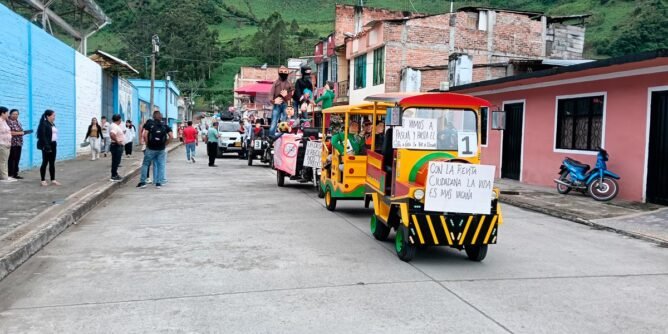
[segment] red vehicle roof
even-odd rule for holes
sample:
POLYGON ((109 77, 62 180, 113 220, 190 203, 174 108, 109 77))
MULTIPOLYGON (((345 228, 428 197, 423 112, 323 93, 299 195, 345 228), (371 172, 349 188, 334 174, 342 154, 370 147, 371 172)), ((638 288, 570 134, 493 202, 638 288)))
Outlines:
POLYGON ((424 106, 447 107, 490 107, 491 105, 488 101, 480 98, 468 95, 453 93, 388 93, 382 94, 368 96, 365 100, 372 102, 378 102, 395 103, 401 106, 424 106))

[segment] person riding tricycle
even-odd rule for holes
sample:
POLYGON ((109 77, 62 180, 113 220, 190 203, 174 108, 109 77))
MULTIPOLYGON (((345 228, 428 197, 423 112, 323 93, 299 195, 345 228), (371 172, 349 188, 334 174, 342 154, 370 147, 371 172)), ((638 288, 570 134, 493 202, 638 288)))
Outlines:
MULTIPOLYGON (((488 102, 480 98, 450 93, 434 93, 410 94, 403 93, 368 96, 365 101, 378 105, 388 103, 394 106, 387 108, 385 139, 379 149, 377 142, 373 142, 367 154, 366 169, 366 194, 373 202, 374 212, 370 224, 371 231, 375 238, 382 241, 387 239, 392 229, 396 230, 395 249, 399 259, 409 261, 415 256, 417 248, 423 246, 442 245, 464 250, 472 261, 481 261, 486 257, 488 244, 496 244, 498 228, 502 223, 502 216, 498 198, 499 190, 494 187, 495 166, 480 165, 480 109, 489 106, 488 102)), ((374 130, 379 125, 373 123, 374 130)))

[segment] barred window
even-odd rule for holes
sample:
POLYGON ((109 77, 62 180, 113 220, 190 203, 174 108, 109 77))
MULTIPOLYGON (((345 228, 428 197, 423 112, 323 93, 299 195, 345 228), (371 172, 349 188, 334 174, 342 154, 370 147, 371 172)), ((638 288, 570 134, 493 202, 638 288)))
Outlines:
POLYGON ((361 89, 366 87, 366 65, 367 55, 365 54, 355 58, 354 62, 355 70, 355 82, 354 89, 361 89))
POLYGON ((384 59, 384 46, 375 50, 374 53, 373 76, 373 85, 379 85, 384 83, 384 72, 385 68, 384 59))
POLYGON ((560 99, 557 106, 557 120, 556 149, 562 149, 574 150, 595 151, 602 144, 604 101, 604 95, 594 96, 560 99))

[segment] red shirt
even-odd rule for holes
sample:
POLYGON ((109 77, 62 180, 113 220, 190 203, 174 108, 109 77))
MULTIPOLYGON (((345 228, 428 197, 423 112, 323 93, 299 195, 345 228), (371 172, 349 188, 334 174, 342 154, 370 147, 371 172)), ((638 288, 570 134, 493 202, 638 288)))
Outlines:
POLYGON ((197 140, 198 133, 196 129, 194 127, 190 126, 184 129, 182 135, 184 139, 184 143, 186 144, 195 143, 197 140))

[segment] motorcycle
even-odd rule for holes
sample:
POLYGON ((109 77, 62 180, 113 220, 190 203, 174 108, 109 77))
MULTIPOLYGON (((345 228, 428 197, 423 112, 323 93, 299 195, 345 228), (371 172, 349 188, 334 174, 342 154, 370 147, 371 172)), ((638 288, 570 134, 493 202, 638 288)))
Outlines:
POLYGON ((606 150, 599 148, 597 156, 597 161, 594 169, 590 170, 590 165, 582 163, 576 160, 567 157, 562 163, 559 173, 560 177, 553 180, 556 184, 557 190, 560 194, 567 194, 573 189, 584 194, 588 193, 593 198, 598 201, 609 201, 616 197, 619 190, 617 181, 621 177, 608 170, 606 162, 610 159, 606 150))
POLYGON ((270 164, 272 160, 271 145, 269 142, 267 137, 263 136, 251 140, 248 144, 247 154, 248 162, 248 166, 252 166, 254 159, 259 159, 259 161, 263 163, 270 164))

